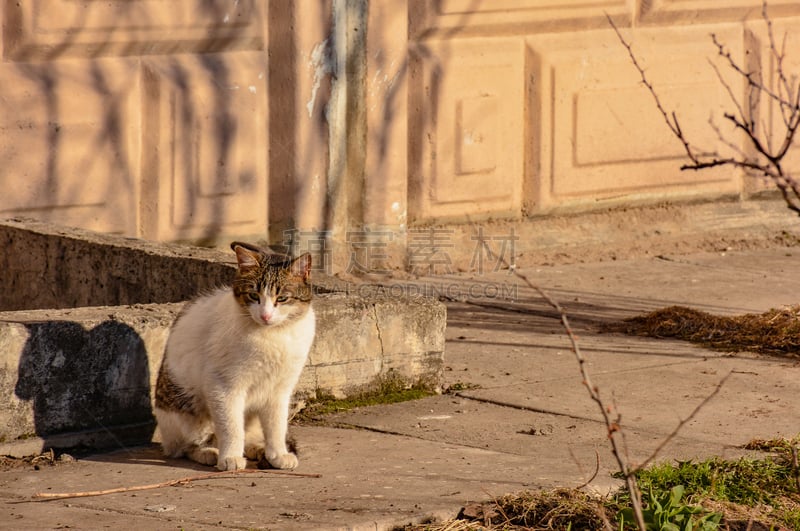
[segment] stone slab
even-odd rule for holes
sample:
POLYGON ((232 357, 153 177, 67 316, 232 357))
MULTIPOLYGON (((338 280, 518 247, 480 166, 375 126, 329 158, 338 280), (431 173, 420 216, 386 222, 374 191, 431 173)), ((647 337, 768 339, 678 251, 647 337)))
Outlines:
MULTIPOLYGON (((325 422, 343 428, 357 428, 495 452, 506 455, 524 456, 530 458, 531 481, 543 485, 557 485, 563 487, 576 487, 587 482, 598 466, 600 471, 592 482, 593 489, 606 492, 620 484, 612 475, 618 469, 605 436, 606 430, 599 420, 579 418, 561 413, 540 412, 474 400, 474 392, 432 397, 417 401, 388 405, 379 409, 363 408, 326 417, 325 422)), ((690 433, 681 433, 664 450, 664 455, 677 459, 693 459, 714 456, 733 458, 742 455, 743 451, 735 445, 709 441, 690 433)), ((645 459, 666 435, 663 430, 637 424, 625 427, 630 459, 640 462, 645 459)), ((664 428, 672 427, 665 423, 664 428)))
POLYGON ((529 458, 459 445, 394 436, 375 432, 315 427, 294 427, 291 432, 298 438, 301 464, 297 472, 322 475, 318 478, 290 477, 267 473, 195 482, 179 487, 50 502, 46 511, 37 503, 18 503, 38 492, 69 492, 156 483, 209 472, 187 461, 163 459, 156 448, 134 448, 41 470, 12 470, 0 473, 0 503, 10 508, 16 525, 39 529, 60 525, 98 526, 107 523, 129 528, 132 517, 149 528, 180 526, 193 529, 391 529, 396 523, 418 521, 431 516, 454 516, 465 501, 485 497, 486 493, 498 493, 540 485, 532 472, 534 467, 529 458), (150 512, 149 507, 168 506, 168 512, 150 512))

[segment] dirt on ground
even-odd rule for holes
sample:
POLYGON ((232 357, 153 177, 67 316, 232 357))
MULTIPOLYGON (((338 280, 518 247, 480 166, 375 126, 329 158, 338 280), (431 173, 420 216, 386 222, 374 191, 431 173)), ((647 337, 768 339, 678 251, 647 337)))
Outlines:
MULTIPOLYGON (((800 223, 795 215, 787 209, 782 201, 773 199, 762 201, 721 201, 692 204, 665 204, 615 208, 571 214, 552 215, 545 218, 529 218, 525 220, 484 220, 465 225, 436 228, 436 238, 441 239, 441 248, 435 257, 449 260, 449 268, 454 272, 474 271, 476 267, 493 268, 499 258, 509 259, 513 251, 515 265, 522 268, 538 265, 558 265, 625 260, 663 255, 678 255, 704 252, 748 251, 800 245, 800 223)), ((421 240, 425 229, 418 228, 419 236, 421 240)))

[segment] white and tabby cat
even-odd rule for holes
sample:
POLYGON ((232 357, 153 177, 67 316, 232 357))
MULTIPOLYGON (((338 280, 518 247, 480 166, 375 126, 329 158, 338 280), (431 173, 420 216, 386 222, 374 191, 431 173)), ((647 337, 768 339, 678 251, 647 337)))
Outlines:
POLYGON ((311 257, 305 254, 293 260, 283 255, 272 254, 249 244, 235 242, 230 245, 237 257, 238 269, 232 287, 223 288, 190 302, 173 325, 158 378, 155 395, 155 410, 165 455, 172 457, 186 456, 202 464, 214 465, 221 470, 244 469, 247 459, 265 458, 272 467, 284 469, 297 467, 297 456, 287 449, 286 440, 290 399, 306 361, 315 334, 315 316, 311 304, 311 288, 309 281, 311 257))

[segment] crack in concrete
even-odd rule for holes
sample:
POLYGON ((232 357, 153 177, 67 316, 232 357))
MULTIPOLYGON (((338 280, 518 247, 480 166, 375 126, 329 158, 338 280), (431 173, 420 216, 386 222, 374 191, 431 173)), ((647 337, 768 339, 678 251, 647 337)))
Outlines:
MULTIPOLYGON (((130 509, 110 507, 103 505, 93 505, 89 503, 77 503, 72 502, 64 506, 70 509, 88 510, 96 512, 99 511, 118 514, 124 516, 129 516, 147 518, 164 523, 171 523, 175 522, 175 514, 153 513, 144 512, 134 509, 130 509)), ((205 520, 202 518, 193 519, 185 518, 192 523, 222 529, 235 529, 248 530, 253 527, 237 524, 224 523, 221 521, 205 520)))
POLYGON ((381 365, 379 374, 383 374, 383 366, 385 351, 379 319, 377 311, 377 304, 372 303, 373 314, 375 321, 375 325, 377 333, 377 336, 380 347, 380 365, 381 365))
POLYGON ((461 392, 456 392, 454 396, 474 401, 498 406, 507 407, 519 410, 568 418, 576 420, 587 421, 601 424, 604 422, 600 419, 577 415, 551 410, 531 407, 504 401, 487 398, 477 397, 468 395, 461 392))
POLYGON ((346 422, 335 421, 323 425, 330 428, 348 430, 356 430, 387 435, 396 436, 423 441, 436 444, 445 445, 458 448, 466 448, 480 450, 488 453, 525 456, 520 454, 477 445, 467 444, 463 442, 448 440, 437 439, 384 428, 363 425, 346 422))

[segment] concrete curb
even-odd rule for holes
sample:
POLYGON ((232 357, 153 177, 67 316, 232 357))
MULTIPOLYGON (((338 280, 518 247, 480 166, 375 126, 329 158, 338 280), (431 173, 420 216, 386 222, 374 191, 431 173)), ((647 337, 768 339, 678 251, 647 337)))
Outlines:
MULTIPOLYGON (((0 439, 0 455, 23 455, 51 447, 87 446, 94 448, 149 442, 153 429, 151 398, 169 329, 181 305, 177 304, 8 312, 0 313, 0 439)), ((315 302, 318 324, 317 336, 297 391, 298 398, 313 396, 320 390, 341 397, 364 387, 389 374, 411 381, 440 382, 444 350, 445 306, 431 299, 414 297, 399 300, 329 294, 318 296, 315 302)))

